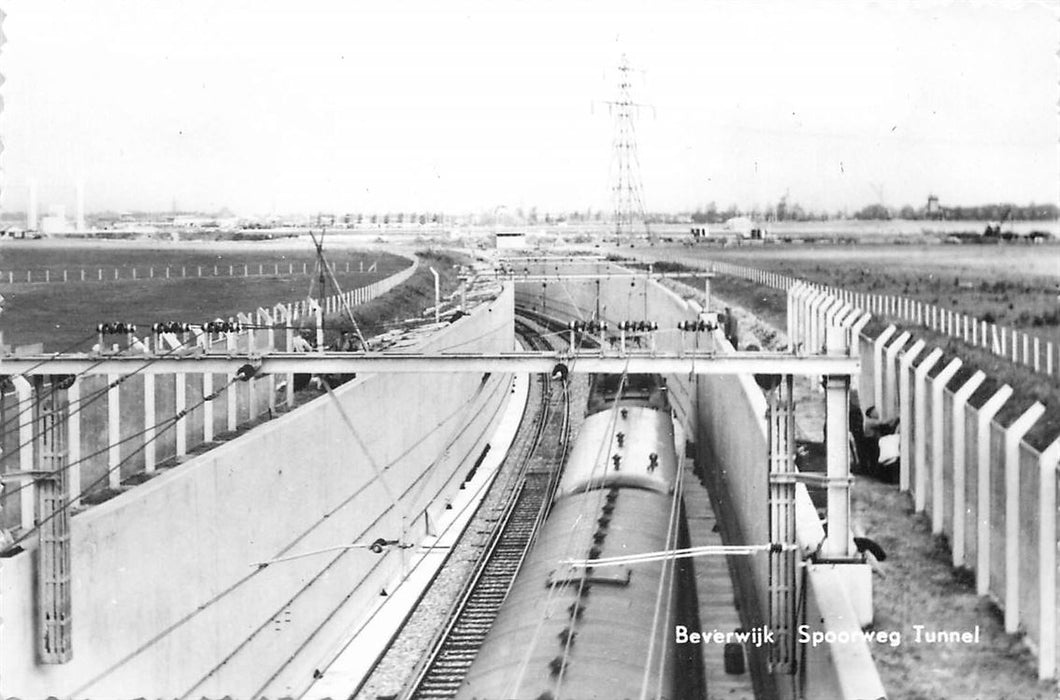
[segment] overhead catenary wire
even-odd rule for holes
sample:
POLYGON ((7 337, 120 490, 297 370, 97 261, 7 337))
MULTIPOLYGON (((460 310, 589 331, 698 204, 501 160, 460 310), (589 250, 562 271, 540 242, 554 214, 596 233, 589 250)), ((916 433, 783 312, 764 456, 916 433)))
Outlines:
MULTIPOLYGON (((271 614, 254 630, 231 651, 221 662, 217 664, 193 686, 186 691, 181 697, 186 698, 205 682, 208 678, 218 671, 239 653, 263 630, 267 627, 279 612, 290 605, 342 559, 354 549, 345 547, 322 568, 312 579, 279 608, 271 614)), ((391 496, 392 507, 388 508, 358 534, 359 539, 380 522, 384 516, 398 506, 397 502, 391 496)), ((259 690, 251 696, 256 698, 267 686, 293 659, 295 655, 291 655, 272 675, 259 690)), ((361 586, 367 578, 367 573, 347 594, 336 610, 337 611, 361 586)), ((394 460, 388 466, 377 469, 377 479, 381 479, 382 475, 390 466, 398 460, 394 460)), ((453 416, 449 416, 438 423, 430 432, 436 430, 447 422, 453 416)), ((311 639, 317 633, 320 627, 327 623, 328 617, 310 634, 311 639)), ((447 443, 441 448, 444 453, 451 445, 447 443)), ((414 487, 410 487, 401 496, 405 496, 414 487)), ((360 442, 360 437, 353 430, 356 439, 360 442)), ((412 573, 407 573, 403 579, 404 581, 412 573)), ((366 450, 362 442, 361 449, 366 450)), ((381 559, 373 567, 378 566, 381 559)), ((310 641, 306 640, 302 646, 310 641)), ((261 570, 266 567, 262 567, 256 570, 261 570)), ((400 508, 397 513, 401 515, 400 508)), ((360 493, 360 489, 355 493, 360 493)), ((400 455, 397 459, 401 459, 400 455)))
MULTIPOLYGON (((258 567, 236 580, 225 589, 204 602, 198 604, 195 608, 111 665, 70 694, 75 697, 84 694, 89 688, 189 622, 201 613, 213 606, 263 572, 268 567, 258 567)), ((342 501, 318 518, 276 553, 272 558, 278 558, 290 551, 333 516, 348 506, 371 485, 371 481, 359 485, 342 501)), ((419 444, 443 424, 439 423, 425 432, 424 437, 388 463, 384 470, 409 454, 419 444)), ((360 538, 377 525, 381 519, 380 515, 355 536, 360 538)))
MULTIPOLYGON (((569 559, 559 562, 574 567, 585 567, 590 566, 597 568, 616 566, 626 566, 636 564, 709 556, 727 556, 750 555, 775 551, 778 545, 765 544, 763 545, 707 545, 696 547, 676 549, 668 549, 631 555, 597 559, 569 559)), ((785 546, 785 548, 798 549, 797 545, 785 546)))
MULTIPOLYGON (((559 577, 555 577, 550 584, 541 608, 543 612, 538 620, 512 682, 507 689, 506 696, 514 696, 520 687, 528 667, 533 651, 542 631, 546 619, 550 617, 552 608, 559 585, 559 577)), ((606 460, 601 460, 605 448, 613 439, 619 411, 619 404, 628 374, 623 370, 616 393, 616 399, 609 413, 609 430, 607 436, 599 445, 590 476, 590 482, 594 479, 596 470, 601 467, 606 474, 606 460)), ((562 665, 558 674, 556 690, 557 697, 570 646, 571 637, 568 638, 564 646, 562 665)), ((581 518, 580 514, 570 527, 565 547, 570 550, 574 542, 574 534, 581 518)), ((593 507, 598 509, 604 497, 604 489, 599 489, 593 507)), ((578 594, 575 598, 580 598, 584 588, 584 577, 579 580, 578 594)), ((570 620, 574 619, 573 611, 570 620)))
MULTIPOLYGON (((657 588, 656 599, 650 631, 648 651, 642 681, 640 700, 647 700, 647 695, 653 659, 659 636, 659 626, 668 616, 662 616, 662 600, 664 592, 668 589, 672 592, 673 584, 673 576, 675 568, 673 560, 664 560, 657 588)), ((671 506, 666 537, 666 547, 674 547, 678 531, 678 517, 682 483, 681 477, 682 473, 681 469, 677 469, 674 476, 675 482, 671 499, 671 506)), ((664 663, 664 654, 660 654, 660 664, 664 663)))
MULTIPOLYGON (((543 614, 539 617, 530 641, 526 648, 526 652, 523 656, 517 671, 507 691, 508 696, 514 695, 518 690, 527 669, 532 652, 543 627, 545 619, 549 615, 554 598, 558 580, 553 580, 549 588, 542 606, 543 614)), ((579 520, 576 520, 569 531, 566 546, 570 547, 573 540, 573 534, 579 520)), ((602 452, 603 443, 597 453, 597 462, 602 452)), ((624 375, 619 386, 619 392, 624 381, 624 375)))
MULTIPOLYGON (((435 541, 441 540, 454 528, 468 508, 478 504, 479 497, 485 489, 493 484, 493 479, 483 479, 462 506, 453 515, 441 532, 434 536, 435 541)), ((356 630, 349 635, 349 641, 320 668, 321 674, 325 673, 349 646, 356 637, 374 619, 381 609, 377 607, 361 622, 356 630)), ((308 644, 330 619, 336 613, 346 604, 360 585, 360 583, 341 600, 291 656, 288 663, 308 644)), ((397 585, 399 586, 406 582, 428 559, 427 555, 431 547, 424 547, 424 555, 410 567, 404 571, 397 585)), ((281 668, 269 678, 267 682, 256 691, 255 696, 263 692, 283 668, 281 668)), ((505 488, 518 477, 514 473, 508 475, 505 488)), ((297 698, 301 700, 308 693, 310 685, 297 698)))
MULTIPOLYGON (((542 404, 537 421, 539 431, 549 421, 552 409, 553 385, 544 377, 544 384, 549 386, 549 392, 542 395, 542 404)), ((422 661, 418 670, 423 671, 433 662, 435 653, 444 639, 447 628, 443 626, 429 646, 427 655, 422 661)), ((500 493, 508 493, 515 482, 525 478, 525 472, 521 469, 515 469, 507 473, 505 482, 500 486, 500 493)), ((472 496, 461 508, 460 514, 478 499, 478 493, 490 484, 483 482, 476 490, 472 496)), ((446 615, 446 620, 452 620, 454 615, 459 613, 461 599, 458 598, 457 603, 450 608, 446 615)), ((548 500, 542 503, 535 520, 535 528, 549 506, 548 500)), ((522 465, 526 466, 536 450, 532 449, 522 456, 522 465)), ((567 383, 564 381, 562 392, 565 404, 569 410, 567 383)), ((351 695, 356 696, 368 679, 363 677, 361 682, 351 695)), ((443 533, 453 526, 459 519, 459 515, 446 527, 443 533)), ((533 538, 526 545, 527 550, 533 546, 533 538)), ((479 560, 478 565, 483 565, 485 561, 479 560)), ((532 443, 535 447, 538 443, 536 439, 532 443)), ((568 425, 566 416, 563 425, 568 425)), ((365 628, 367 621, 359 630, 365 628)), ((378 610, 372 613, 373 618, 378 610)), ((425 560, 421 560, 416 565, 420 564, 425 560)), ((509 506, 514 502, 508 501, 509 506)), ((334 658, 328 665, 334 662, 334 658)), ((300 697, 304 697, 304 692, 300 697)))
MULTIPOLYGON (((284 553, 288 552, 317 527, 350 503, 373 482, 369 481, 368 483, 360 485, 348 498, 316 521, 306 531, 278 553, 273 559, 281 557, 284 553)), ((266 627, 279 611, 270 615, 260 628, 255 630, 234 649, 218 664, 187 691, 185 695, 190 694, 208 678, 219 670, 240 652, 260 631, 266 627)), ((357 537, 362 537, 379 523, 390 509, 386 510, 376 518, 373 522, 368 524, 357 537)), ((404 452, 379 470, 381 474, 414 449, 416 445, 412 445, 404 452)), ((453 416, 449 416, 440 421, 428 431, 424 435, 417 443, 421 442, 447 422, 453 416)), ((259 567, 231 587, 229 591, 233 590, 251 577, 262 571, 267 567, 259 567)), ((351 550, 345 549, 325 566, 324 573, 329 569, 351 550)), ((305 587, 294 596, 284 607, 288 605, 309 588, 305 587)), ((167 634, 177 627, 175 626, 163 632, 167 634)), ((158 636, 152 643, 162 638, 158 636)), ((448 444, 442 449, 448 449, 448 444)), ((359 588, 360 583, 353 588, 359 588)), ((452 415, 457 415, 458 411, 452 415)))
MULTIPOLYGON (((607 460, 601 458, 607 446, 611 445, 615 438, 621 399, 628 379, 628 359, 626 367, 622 372, 609 418, 609 430, 605 439, 600 442, 590 480, 591 484, 593 473, 599 468, 605 475, 607 470, 607 460)), ((573 635, 568 635, 564 643, 561 665, 556 677, 555 690, 556 700, 560 700, 571 645, 573 641, 573 635)), ((594 506, 594 511, 598 510, 604 500, 606 489, 598 488, 594 506)), ((580 600, 585 592, 586 576, 579 577, 576 600, 580 600)), ((570 613, 569 621, 572 625, 576 618, 574 609, 570 613)), ((574 527, 572 527, 568 538, 568 542, 573 542, 574 527)), ((550 596, 555 589, 559 576, 553 580, 553 586, 550 592, 550 596)))

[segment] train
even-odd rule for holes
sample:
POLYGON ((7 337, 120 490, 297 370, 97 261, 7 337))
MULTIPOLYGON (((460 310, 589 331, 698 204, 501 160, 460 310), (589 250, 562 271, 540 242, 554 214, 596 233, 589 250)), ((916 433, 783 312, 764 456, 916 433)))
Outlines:
POLYGON ((672 416, 664 379, 656 375, 592 375, 585 421, 572 445, 544 521, 457 696, 459 700, 651 699, 670 700, 676 697, 673 647, 677 598, 675 569, 658 560, 645 563, 593 566, 590 561, 673 549, 677 533, 674 499, 678 465, 672 416))

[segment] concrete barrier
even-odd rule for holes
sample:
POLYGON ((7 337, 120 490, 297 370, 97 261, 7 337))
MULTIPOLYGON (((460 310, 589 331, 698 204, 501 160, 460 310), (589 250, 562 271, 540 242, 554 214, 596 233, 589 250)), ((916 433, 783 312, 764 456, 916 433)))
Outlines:
MULTIPOLYGON (((203 397, 227 382, 227 378, 217 374, 208 381, 199 372, 180 375, 87 376, 77 379, 66 395, 59 391, 53 399, 68 405, 69 478, 75 503, 90 492, 121 488, 125 480, 175 458, 181 459, 217 434, 236 431, 237 427, 271 414, 275 405, 274 378, 235 384, 211 403, 203 403, 203 397), (186 407, 188 414, 176 420, 170 420, 186 407), (209 432, 204 423, 210 417, 214 420, 209 432)), ((180 338, 171 333, 159 336, 158 354, 186 351, 185 343, 212 351, 234 350, 263 353, 278 347, 276 334, 272 328, 252 328, 210 339, 200 332, 198 339, 180 338)), ((0 453, 0 470, 20 469, 16 463, 32 465, 36 426, 29 425, 22 438, 5 440, 0 453)), ((30 481, 16 507, 6 502, 0 516, 1 528, 31 527, 35 519, 36 489, 30 481)), ((360 290, 362 300, 370 300, 406 281, 415 272, 416 264, 360 290)), ((259 325, 261 314, 239 314, 239 320, 252 326, 259 325)), ((32 420, 32 414, 10 407, 17 420, 32 420)), ((7 396, 0 405, 7 408, 14 397, 7 396)), ((146 337, 140 347, 152 340, 146 337)), ((295 318, 289 313, 286 323, 295 318)), ((12 431, 3 431, 9 438, 12 431)))
MULTIPOLYGON (((3 561, 0 608, 4 623, 0 644, 0 694, 21 697, 120 697, 134 691, 145 696, 278 696, 299 694, 311 682, 314 664, 402 572, 404 550, 394 546, 377 556, 361 546, 258 568, 253 563, 342 544, 370 542, 379 537, 416 544, 463 479, 464 467, 479 454, 510 391, 510 376, 436 375, 427 383, 418 375, 363 376, 315 400, 71 519, 73 575, 73 660, 65 664, 37 665, 33 613, 33 549, 3 561)), ((430 338, 423 346, 435 349, 458 345, 464 350, 497 351, 511 349, 512 296, 511 290, 430 338)))
MULTIPOLYGON (((942 351, 917 338, 907 349, 903 347, 912 336, 907 331, 894 338, 897 328, 891 325, 873 339, 862 334, 857 343, 864 364, 860 383, 862 396, 870 389, 883 414, 897 398, 901 447, 900 488, 912 492, 916 510, 930 514, 933 533, 949 536, 954 566, 974 565, 977 594, 993 598, 1003 609, 1008 633, 1026 632, 1026 643, 1038 653, 1039 678, 1055 678, 1058 663, 1056 606, 1060 596, 1056 581, 1055 560, 1059 537, 1056 520, 1057 474, 1060 446, 1038 451, 1022 440, 1044 411, 1039 403, 1029 408, 1014 422, 1002 426, 995 417, 1012 393, 1012 388, 1003 385, 993 396, 973 406, 970 398, 987 377, 980 371, 956 389, 948 386, 961 364, 955 359, 935 373, 942 351)), ((1029 340, 1024 333, 1021 344, 1001 332, 948 312, 906 300, 862 295, 854 301, 880 313, 896 315, 912 323, 923 323, 974 343, 994 339, 995 353, 1019 360, 1018 348, 1023 347, 1023 364, 1034 364, 1028 357, 1029 340)), ((791 285, 791 309, 798 315, 790 327, 801 328, 827 323, 827 312, 805 302, 807 286, 791 285), (817 321, 804 315, 817 313, 817 321)), ((1035 346, 1034 358, 1039 358, 1040 346, 1035 346)))

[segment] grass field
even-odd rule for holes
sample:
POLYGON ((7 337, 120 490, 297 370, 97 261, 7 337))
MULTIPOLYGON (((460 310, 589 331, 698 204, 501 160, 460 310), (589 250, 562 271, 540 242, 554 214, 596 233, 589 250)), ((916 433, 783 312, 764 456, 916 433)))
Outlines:
MULTIPOLYGON (((211 276, 216 263, 223 276, 215 277, 76 282, 41 284, 0 284, 5 300, 0 322, 6 344, 14 346, 43 342, 46 351, 85 350, 93 344, 95 324, 107 321, 127 321, 137 324, 145 335, 152 322, 175 320, 195 323, 305 298, 316 281, 312 275, 300 273, 303 261, 311 274, 315 257, 311 242, 285 242, 281 245, 266 243, 219 244, 203 246, 154 244, 142 245, 126 242, 62 245, 21 242, 0 245, 0 269, 74 269, 78 266, 131 269, 135 266, 144 271, 153 264, 156 268, 203 265, 211 276), (248 264, 256 271, 256 264, 295 262, 297 273, 263 276, 227 277, 228 265, 248 264)), ((386 253, 335 247, 327 251, 327 259, 337 270, 336 276, 343 290, 364 286, 408 266, 408 259, 386 253), (375 273, 359 273, 362 260, 365 268, 377 262, 375 273), (344 273, 348 261, 351 273, 344 273)))
POLYGON ((1033 245, 952 246, 922 245, 808 246, 685 247, 681 246, 657 247, 651 255, 677 261, 721 261, 750 266, 856 292, 902 296, 974 316, 980 319, 1030 332, 1044 340, 1060 341, 1060 245, 1033 245))

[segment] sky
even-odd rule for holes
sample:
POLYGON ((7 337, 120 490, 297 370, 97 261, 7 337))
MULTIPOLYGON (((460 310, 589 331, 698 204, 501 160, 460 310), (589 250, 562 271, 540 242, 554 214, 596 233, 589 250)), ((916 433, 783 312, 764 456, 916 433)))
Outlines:
POLYGON ((615 119, 607 102, 617 98, 620 58, 628 56, 635 112, 637 150, 644 205, 650 211, 690 210, 704 205, 764 207, 784 196, 808 209, 855 210, 869 203, 921 206, 932 192, 945 204, 1056 202, 1060 193, 1058 50, 1058 2, 862 2, 580 1, 238 2, 231 0, 17 0, 5 6, 0 125, 0 210, 23 211, 34 179, 42 213, 55 204, 74 209, 76 181, 84 181, 87 210, 213 210, 226 207, 237 213, 483 211, 501 207, 558 211, 611 208, 615 119))

